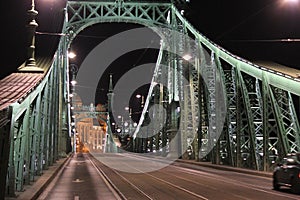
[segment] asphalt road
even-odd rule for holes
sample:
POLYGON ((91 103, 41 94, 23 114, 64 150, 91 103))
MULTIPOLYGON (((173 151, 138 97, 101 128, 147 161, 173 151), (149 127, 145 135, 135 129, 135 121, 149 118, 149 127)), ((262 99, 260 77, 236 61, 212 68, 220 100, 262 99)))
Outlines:
POLYGON ((45 191, 39 199, 55 200, 66 199, 84 200, 105 199, 126 199, 134 200, 153 199, 164 200, 179 199, 190 200, 194 199, 213 200, 247 200, 251 199, 256 200, 291 200, 300 199, 299 195, 292 194, 288 188, 283 188, 279 191, 272 190, 272 177, 253 175, 232 171, 215 169, 182 162, 167 162, 150 158, 142 158, 138 156, 126 154, 93 154, 93 158, 88 154, 76 154, 71 160, 53 182, 45 191))

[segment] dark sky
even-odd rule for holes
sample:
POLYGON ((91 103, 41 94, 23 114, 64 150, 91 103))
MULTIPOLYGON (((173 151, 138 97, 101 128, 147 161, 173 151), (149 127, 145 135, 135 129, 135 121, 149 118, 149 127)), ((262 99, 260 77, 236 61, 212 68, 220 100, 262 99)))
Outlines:
MULTIPOLYGON (((288 4, 283 2, 286 0, 252 0, 248 1, 236 0, 190 0, 185 13, 186 18, 204 35, 217 44, 223 47, 232 53, 246 59, 252 60, 259 59, 272 60, 291 67, 300 69, 300 51, 299 42, 295 41, 287 42, 281 41, 281 39, 298 39, 300 35, 300 4, 288 4)), ((27 38, 26 25, 29 19, 26 13, 30 6, 31 0, 11 0, 7 1, 1 1, 1 41, 2 46, 0 79, 15 71, 18 66, 23 62, 26 57, 27 45, 27 38)), ((37 32, 60 32, 54 28, 59 22, 57 13, 62 13, 65 0, 36 0, 36 7, 39 13, 37 17, 38 28, 37 32)), ((37 35, 37 44, 47 41, 50 49, 52 39, 59 36, 51 35, 37 35)), ((37 49, 37 54, 42 54, 46 49, 37 49)), ((103 33, 106 37, 109 33, 103 33)))

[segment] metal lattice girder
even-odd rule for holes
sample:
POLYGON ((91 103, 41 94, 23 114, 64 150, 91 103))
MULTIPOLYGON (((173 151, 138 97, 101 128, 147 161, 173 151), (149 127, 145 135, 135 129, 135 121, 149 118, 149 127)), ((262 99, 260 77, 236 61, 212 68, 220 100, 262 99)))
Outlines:
POLYGON ((270 160, 270 158, 268 155, 272 154, 273 155, 277 155, 276 151, 277 152, 282 155, 285 155, 284 149, 280 147, 279 138, 279 134, 278 127, 276 121, 276 115, 274 109, 273 102, 271 96, 270 86, 268 85, 267 78, 263 76, 262 83, 262 91, 263 113, 263 134, 264 150, 263 155, 266 155, 263 157, 264 169, 265 171, 269 169, 274 159, 270 160))
POLYGON ((34 181, 34 176, 41 174, 44 167, 52 163, 47 161, 47 157, 52 157, 54 162, 54 160, 59 159, 54 155, 49 155, 54 152, 49 150, 51 145, 53 149, 58 147, 52 144, 58 139, 57 135, 59 130, 56 127, 58 119, 57 117, 58 113, 57 105, 59 101, 55 95, 57 92, 57 74, 53 73, 55 67, 52 66, 46 74, 41 82, 21 101, 11 104, 12 113, 11 120, 11 137, 12 139, 10 145, 10 154, 8 174, 8 181, 6 185, 6 189, 8 196, 13 196, 16 191, 21 191, 25 184, 30 184, 31 181, 34 181))
MULTIPOLYGON (((226 95, 228 114, 225 135, 219 148, 226 149, 233 165, 247 167, 255 163, 256 168, 261 168, 258 154, 263 155, 264 165, 270 165, 270 160, 268 156, 274 148, 282 154, 299 150, 299 139, 296 132, 300 130, 290 95, 300 96, 300 80, 251 63, 234 55, 217 45, 201 34, 193 27, 171 3, 135 3, 121 1, 99 2, 68 1, 67 6, 67 15, 63 32, 67 35, 68 40, 62 41, 69 44, 64 46, 64 51, 76 35, 85 28, 93 24, 107 22, 125 22, 142 24, 156 30, 155 27, 164 27, 184 33, 194 39, 200 50, 200 61, 197 65, 201 68, 191 72, 191 85, 187 93, 183 93, 184 89, 182 78, 173 74, 186 71, 185 67, 177 56, 170 54, 161 55, 162 61, 168 67, 167 71, 158 70, 165 75, 154 74, 153 80, 160 82, 165 82, 169 90, 169 103, 174 99, 179 101, 185 98, 195 101, 191 104, 182 105, 181 113, 184 117, 184 132, 189 126, 186 122, 194 116, 200 116, 201 139, 202 143, 200 152, 207 154, 208 133, 213 131, 214 124, 218 116, 215 108, 216 92, 217 88, 216 81, 219 77, 217 72, 221 72, 221 82, 225 85, 223 91, 226 95), (203 54, 204 48, 210 50, 209 55, 226 62, 230 66, 229 68, 220 63, 207 66, 205 61, 210 60, 203 54), (201 86, 201 79, 197 87, 197 71, 198 70, 202 76, 207 78, 201 86), (288 94, 283 99, 279 99, 275 92, 279 89, 288 94), (252 156, 244 161, 242 157, 242 152, 252 156), (197 98, 192 98, 198 93, 199 108, 194 107, 197 103, 197 98), (199 92, 199 88, 205 88, 199 92), (271 88, 277 88, 274 92, 271 88), (283 100, 284 104, 278 103, 283 100)), ((165 50, 172 52, 183 51, 184 41, 177 38, 168 37, 168 32, 158 34, 173 41, 164 41, 170 49, 165 50)), ((149 105, 151 98, 147 98, 145 105, 149 105)), ((193 128, 199 126, 192 119, 193 128)))
POLYGON ((28 183, 29 185, 29 181, 34 181, 34 178, 36 174, 36 165, 37 155, 38 139, 40 132, 40 109, 41 95, 39 95, 36 100, 31 106, 32 108, 32 110, 30 118, 29 137, 29 142, 28 146, 29 150, 29 154, 27 157, 29 163, 28 164, 28 173, 29 177, 28 179, 28 183))
POLYGON ((173 11, 180 22, 181 21, 183 25, 192 36, 204 46, 205 46, 209 49, 214 52, 216 56, 225 61, 232 66, 239 66, 240 71, 248 74, 262 81, 264 75, 268 78, 268 84, 269 84, 282 89, 290 92, 296 95, 300 96, 300 89, 299 91, 300 79, 298 78, 289 76, 281 73, 277 73, 273 70, 262 67, 241 58, 237 56, 232 54, 226 50, 214 43, 204 36, 198 31, 188 22, 184 18, 176 8, 173 8, 173 11))
POLYGON ((237 71, 238 79, 241 91, 241 97, 243 98, 238 100, 242 102, 239 103, 244 105, 240 107, 243 111, 239 110, 238 112, 242 114, 240 119, 242 122, 240 127, 242 131, 241 132, 241 150, 242 162, 250 168, 259 169, 258 159, 258 155, 259 155, 256 151, 256 147, 255 140, 256 136, 255 131, 255 125, 253 115, 253 109, 259 107, 255 102, 253 106, 253 102, 258 98, 252 94, 257 94, 255 86, 255 81, 251 77, 247 76, 247 78, 243 77, 242 73, 239 71, 237 71))
POLYGON ((113 2, 97 2, 75 1, 68 1, 67 5, 68 19, 69 17, 67 24, 65 28, 64 33, 68 33, 71 41, 81 30, 87 27, 97 23, 114 22, 137 23, 150 27, 159 26, 166 26, 169 24, 167 22, 168 14, 171 8, 171 3, 143 3, 123 2, 119 1, 113 2))
POLYGON ((273 87, 271 87, 271 93, 270 91, 272 101, 273 103, 277 125, 279 130, 279 136, 281 143, 281 148, 283 148, 284 152, 289 153, 295 152, 299 151, 300 147, 299 134, 299 123, 296 119, 296 113, 293 105, 292 98, 290 93, 281 89, 273 87))
POLYGON ((10 150, 9 148, 11 139, 10 134, 10 127, 11 113, 11 109, 10 107, 0 111, 0 182, 2 183, 0 186, 0 190, 1 194, 5 194, 5 186, 8 185, 8 180, 6 179, 7 177, 10 150))

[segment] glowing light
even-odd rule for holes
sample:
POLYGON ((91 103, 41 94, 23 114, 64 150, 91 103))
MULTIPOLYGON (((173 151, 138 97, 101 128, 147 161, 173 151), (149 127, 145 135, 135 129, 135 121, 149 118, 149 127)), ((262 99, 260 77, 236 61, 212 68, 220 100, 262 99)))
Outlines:
POLYGON ((71 59, 75 58, 76 56, 77 55, 73 52, 68 52, 68 57, 71 59))
POLYGON ((76 80, 72 80, 71 82, 71 86, 72 84, 73 86, 77 84, 77 81, 76 80))
POLYGON ((294 4, 299 3, 299 0, 285 0, 282 2, 290 4, 294 4))
POLYGON ((183 59, 187 61, 191 59, 193 57, 189 54, 185 54, 183 57, 183 59))

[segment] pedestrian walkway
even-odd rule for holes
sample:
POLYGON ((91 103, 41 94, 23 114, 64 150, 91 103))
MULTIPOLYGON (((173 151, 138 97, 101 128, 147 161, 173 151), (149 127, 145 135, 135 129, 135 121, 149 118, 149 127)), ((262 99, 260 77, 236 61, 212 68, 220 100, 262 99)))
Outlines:
POLYGON ((24 191, 16 193, 16 197, 5 197, 5 200, 35 200, 51 182, 55 177, 59 171, 69 161, 72 156, 72 154, 71 154, 66 157, 62 158, 57 161, 51 166, 46 170, 44 170, 42 175, 37 177, 36 176, 37 180, 29 185, 25 185, 24 187, 24 191))
POLYGON ((40 200, 61 200, 72 199, 77 200, 81 199, 100 200, 116 200, 120 199, 118 194, 111 187, 103 176, 102 174, 91 160, 88 154, 80 153, 76 153, 58 174, 52 182, 46 189, 37 199, 40 200))

